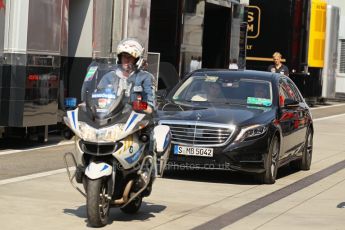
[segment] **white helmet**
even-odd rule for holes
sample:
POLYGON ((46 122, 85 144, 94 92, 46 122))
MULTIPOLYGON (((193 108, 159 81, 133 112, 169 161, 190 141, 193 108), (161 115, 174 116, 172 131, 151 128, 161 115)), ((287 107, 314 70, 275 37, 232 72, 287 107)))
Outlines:
POLYGON ((121 54, 123 53, 127 53, 135 58, 136 60, 135 64, 136 68, 140 68, 143 62, 144 47, 143 47, 137 39, 133 38, 128 38, 121 41, 120 42, 117 47, 118 64, 119 63, 121 62, 121 54))

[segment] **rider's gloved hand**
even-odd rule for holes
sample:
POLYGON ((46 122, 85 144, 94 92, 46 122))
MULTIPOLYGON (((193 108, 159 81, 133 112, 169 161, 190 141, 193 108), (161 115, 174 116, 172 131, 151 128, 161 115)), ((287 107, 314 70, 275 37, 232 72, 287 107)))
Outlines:
POLYGON ((152 114, 153 110, 151 106, 148 105, 146 109, 146 110, 143 111, 148 114, 152 114))

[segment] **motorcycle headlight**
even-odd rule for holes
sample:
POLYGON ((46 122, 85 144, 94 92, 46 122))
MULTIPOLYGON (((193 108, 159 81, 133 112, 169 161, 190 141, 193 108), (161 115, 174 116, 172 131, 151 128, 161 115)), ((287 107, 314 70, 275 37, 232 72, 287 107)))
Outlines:
POLYGON ((116 124, 112 126, 100 129, 96 129, 83 122, 79 122, 79 127, 81 138, 86 141, 99 142, 114 142, 119 138, 122 133, 123 128, 123 124, 116 124))
POLYGON ((242 128, 240 132, 237 137, 236 136, 235 142, 241 142, 250 139, 260 136, 262 136, 267 131, 267 127, 263 125, 254 125, 250 126, 242 128))

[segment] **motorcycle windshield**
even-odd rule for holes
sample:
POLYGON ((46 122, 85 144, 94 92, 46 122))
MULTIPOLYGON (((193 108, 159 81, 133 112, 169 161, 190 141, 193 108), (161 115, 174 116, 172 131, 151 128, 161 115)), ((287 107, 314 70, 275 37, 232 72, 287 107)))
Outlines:
POLYGON ((90 66, 84 81, 82 89, 82 98, 86 105, 92 112, 94 117, 98 119, 104 119, 110 117, 119 106, 123 106, 123 102, 126 98, 127 93, 130 89, 130 85, 125 77, 121 76, 121 69, 116 65, 100 64, 96 64, 90 66))

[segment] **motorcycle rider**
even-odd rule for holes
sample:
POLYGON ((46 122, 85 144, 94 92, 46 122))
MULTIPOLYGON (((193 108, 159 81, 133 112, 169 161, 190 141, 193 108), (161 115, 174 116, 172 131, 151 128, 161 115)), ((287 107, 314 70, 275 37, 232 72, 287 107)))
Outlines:
MULTIPOLYGON (((121 41, 120 42, 117 47, 118 62, 122 67, 122 72, 123 76, 127 78, 130 83, 132 83, 131 94, 131 102, 137 100, 138 92, 141 94, 143 101, 147 102, 148 106, 143 112, 147 113, 152 115, 155 107, 155 87, 153 83, 153 75, 150 73, 141 69, 144 63, 143 57, 144 53, 144 48, 138 40, 133 38, 128 38, 121 41)), ((142 132, 145 133, 145 131, 150 138, 149 152, 151 153, 153 148, 152 137, 152 121, 151 124, 142 132)), ((150 195, 152 188, 152 184, 154 180, 154 176, 155 172, 152 172, 150 182, 146 189, 142 194, 146 196, 150 195)), ((120 77, 121 77, 121 73, 117 73, 120 77)))
MULTIPOLYGON (((138 99, 138 95, 140 95, 142 101, 147 102, 147 108, 141 112, 143 112, 152 117, 155 107, 155 93, 154 78, 152 74, 146 71, 141 68, 144 64, 143 56, 144 54, 144 48, 138 40, 134 38, 126 38, 119 42, 117 49, 117 58, 118 56, 117 64, 119 64, 118 68, 115 71, 116 75, 122 78, 127 79, 128 83, 131 84, 130 96, 130 102, 134 102, 138 99)), ((152 141, 153 119, 150 119, 151 121, 149 125, 140 132, 145 135, 150 142, 148 150, 152 154, 153 145, 152 141)), ((102 78, 98 84, 98 88, 104 88, 108 85, 113 85, 115 84, 114 80, 116 79, 111 74, 102 78)), ((150 194, 151 186, 153 181, 152 179, 149 186, 148 186, 146 194, 148 195, 150 194)), ((151 174, 154 176, 154 173, 151 174)))
MULTIPOLYGON (((141 69, 144 63, 143 56, 144 52, 144 48, 138 40, 134 38, 127 38, 119 42, 117 49, 118 63, 122 67, 116 71, 117 75, 122 78, 126 78, 131 85, 132 83, 131 92, 131 97, 130 95, 131 102, 137 100, 138 93, 142 96, 142 100, 148 103, 147 109, 143 111, 148 114, 152 114, 155 107, 155 87, 153 83, 153 75, 148 72, 141 69)), ((112 79, 107 78, 103 78, 99 84, 100 88, 103 85, 112 84, 112 79)))

